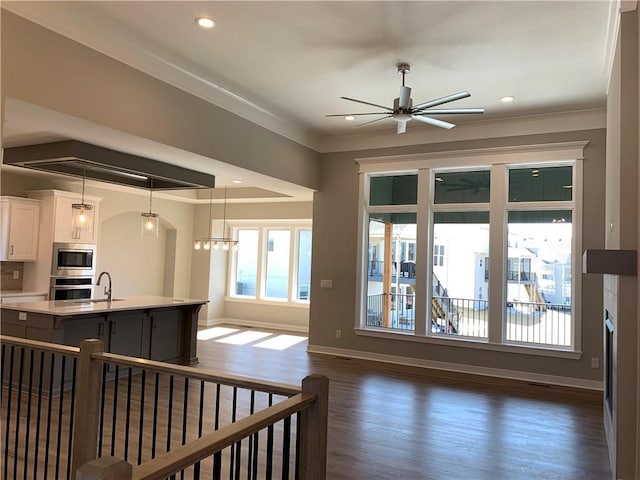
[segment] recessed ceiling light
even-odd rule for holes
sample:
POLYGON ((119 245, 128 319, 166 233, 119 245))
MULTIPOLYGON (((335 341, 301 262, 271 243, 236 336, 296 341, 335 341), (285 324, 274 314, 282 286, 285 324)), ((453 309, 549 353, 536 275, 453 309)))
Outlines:
POLYGON ((344 117, 345 120, 350 121, 351 121, 355 120, 355 116, 351 115, 348 115, 344 117))
POLYGON ((196 17, 195 21, 198 26, 209 29, 214 27, 215 23, 213 19, 209 17, 200 16, 202 17, 196 17))
POLYGON ((231 180, 231 183, 236 184, 240 184, 243 182, 240 180, 231 180))
POLYGON ((514 101, 515 99, 515 97, 513 96, 505 96, 500 98, 500 101, 504 103, 509 103, 514 101))

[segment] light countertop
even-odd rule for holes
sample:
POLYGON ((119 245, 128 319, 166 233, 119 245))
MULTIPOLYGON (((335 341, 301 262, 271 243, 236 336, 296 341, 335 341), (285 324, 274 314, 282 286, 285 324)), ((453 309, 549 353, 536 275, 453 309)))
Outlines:
POLYGON ((4 298, 15 297, 29 296, 48 295, 48 291, 37 291, 15 290, 2 290, 0 293, 0 297, 4 298))
POLYGON ((0 308, 8 310, 62 316, 82 315, 94 313, 134 310, 139 310, 186 305, 196 305, 208 303, 207 300, 186 299, 156 296, 133 296, 131 297, 114 297, 111 302, 103 301, 94 301, 104 299, 84 300, 38 301, 15 303, 2 303, 0 308))

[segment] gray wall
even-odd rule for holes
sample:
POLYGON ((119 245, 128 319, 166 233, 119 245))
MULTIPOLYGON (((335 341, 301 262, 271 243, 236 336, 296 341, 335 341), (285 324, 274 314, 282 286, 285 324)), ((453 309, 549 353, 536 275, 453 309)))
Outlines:
POLYGON ((319 157, 318 153, 124 64, 4 10, 2 16, 2 96, 15 98, 125 132, 310 188, 318 188, 319 157))
MULTIPOLYGON (((607 249, 623 249, 640 250, 638 211, 640 201, 638 185, 640 172, 638 166, 640 145, 638 140, 640 125, 640 77, 638 60, 640 49, 640 17, 637 10, 622 14, 607 100, 607 129, 606 196, 605 210, 607 229, 605 244, 607 249)), ((638 350, 640 339, 638 298, 640 293, 637 276, 604 275, 604 306, 614 326, 613 349, 613 414, 609 415, 608 408, 604 407, 605 427, 615 479, 639 479, 640 469, 640 373, 638 350)))
POLYGON ((351 350, 487 368, 493 368, 598 381, 602 380, 602 369, 591 369, 590 357, 602 358, 602 277, 587 275, 583 276, 582 307, 583 314, 582 333, 582 359, 574 360, 491 351, 358 336, 354 333, 356 286, 356 247, 358 208, 358 176, 355 158, 516 145, 524 145, 585 140, 590 141, 584 151, 584 191, 583 248, 602 248, 604 244, 604 201, 605 129, 596 130, 455 142, 388 149, 326 154, 322 156, 321 179, 322 189, 314 195, 313 238, 312 302, 310 313, 310 345, 351 350), (333 289, 319 288, 320 279, 333 279, 333 289), (335 330, 342 330, 342 339, 336 339, 335 330))

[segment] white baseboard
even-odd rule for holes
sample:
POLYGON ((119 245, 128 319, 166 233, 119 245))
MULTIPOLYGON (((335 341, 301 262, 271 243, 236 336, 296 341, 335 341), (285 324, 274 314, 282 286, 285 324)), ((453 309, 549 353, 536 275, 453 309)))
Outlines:
POLYGON ((602 391, 604 382, 598 381, 535 373, 493 368, 482 367, 421 359, 360 351, 315 345, 310 344, 306 350, 310 353, 314 353, 374 361, 395 364, 440 370, 524 381, 602 391))
POLYGON ((198 325, 205 327, 220 325, 231 325, 243 327, 259 328, 304 333, 308 334, 308 326, 304 326, 287 324, 270 322, 264 322, 249 320, 229 318, 217 318, 215 319, 207 319, 205 322, 199 321, 198 325))

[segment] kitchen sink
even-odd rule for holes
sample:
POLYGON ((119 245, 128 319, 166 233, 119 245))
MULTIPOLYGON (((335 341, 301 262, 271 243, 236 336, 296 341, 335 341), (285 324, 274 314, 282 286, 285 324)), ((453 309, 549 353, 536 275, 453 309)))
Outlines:
MULTIPOLYGON (((86 303, 84 302, 93 303, 99 303, 108 302, 109 300, 105 298, 100 298, 102 299, 90 299, 84 300, 80 303, 86 303)), ((109 301, 113 302, 118 301, 122 301, 125 299, 117 298, 113 298, 109 301)))
MULTIPOLYGON (((88 304, 105 303, 109 302, 107 298, 102 298, 98 299, 81 299, 65 300, 63 301, 67 303, 80 304, 88 304)), ((112 297, 111 302, 123 301, 125 299, 117 298, 113 298, 112 297)))

